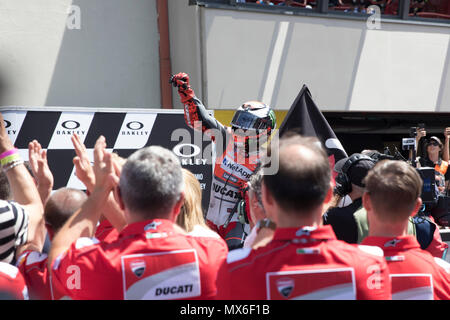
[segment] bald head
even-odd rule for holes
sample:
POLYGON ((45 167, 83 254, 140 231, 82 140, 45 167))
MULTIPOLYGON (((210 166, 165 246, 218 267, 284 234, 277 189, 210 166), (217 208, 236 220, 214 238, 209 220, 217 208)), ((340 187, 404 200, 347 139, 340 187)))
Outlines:
POLYGON ((268 190, 282 209, 288 212, 305 212, 316 208, 322 204, 330 188, 331 172, 327 155, 318 140, 310 137, 306 138, 298 135, 294 135, 280 140, 279 155, 279 171, 274 175, 264 175, 263 181, 268 190))
POLYGON ((44 217, 47 224, 50 225, 54 232, 57 232, 72 215, 79 209, 87 199, 87 195, 83 192, 79 190, 67 188, 62 188, 53 193, 47 202, 45 208, 44 213, 44 217))

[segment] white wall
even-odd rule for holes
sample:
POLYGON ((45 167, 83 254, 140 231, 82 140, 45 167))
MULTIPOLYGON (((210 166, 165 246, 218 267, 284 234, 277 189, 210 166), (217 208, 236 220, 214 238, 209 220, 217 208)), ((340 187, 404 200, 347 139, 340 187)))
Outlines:
POLYGON ((161 104, 159 74, 159 39, 156 6, 155 0, 41 0, 37 1, 23 0, 0 0, 0 90, 0 105, 57 106, 159 108, 161 104), (81 15, 81 29, 70 30, 66 24, 68 18, 74 17, 75 13, 66 11, 71 5, 79 6, 81 15))
MULTIPOLYGON (((340 19, 281 15, 188 6, 188 0, 169 0, 169 20, 172 72, 189 72, 195 92, 212 109, 233 109, 246 100, 254 99, 263 100, 278 109, 288 109, 303 84, 307 84, 322 110, 421 111, 450 111, 450 28, 382 22, 382 30, 368 30, 365 22, 340 19)), ((0 0, 0 105, 159 108, 161 104, 159 70, 159 37, 157 21, 156 0, 0 0), (81 9, 81 30, 69 30, 66 25, 68 16, 67 8, 73 4, 81 9)), ((174 106, 181 107, 174 89, 174 106)))
MULTIPOLYGON (((169 32, 171 51, 171 66, 173 74, 184 72, 190 75, 191 80, 191 84, 196 94, 200 98, 204 100, 202 80, 202 58, 200 49, 202 38, 200 35, 203 30, 199 24, 200 20, 200 9, 196 6, 188 6, 188 0, 168 0, 169 18, 169 32)), ((173 91, 173 102, 174 108, 182 108, 179 97, 175 88, 173 91)))
POLYGON ((303 84, 307 84, 320 108, 326 111, 343 110, 358 111, 362 110, 379 111, 450 111, 450 27, 442 27, 382 22, 381 30, 369 30, 365 21, 258 13, 241 11, 200 8, 204 16, 203 37, 206 75, 203 79, 207 84, 208 107, 216 109, 233 109, 245 100, 256 99, 263 100, 278 109, 289 109, 303 84))

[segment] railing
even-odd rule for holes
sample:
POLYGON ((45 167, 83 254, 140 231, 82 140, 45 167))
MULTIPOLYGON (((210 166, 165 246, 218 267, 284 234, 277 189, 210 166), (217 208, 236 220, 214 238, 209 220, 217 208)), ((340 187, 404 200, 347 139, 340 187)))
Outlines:
POLYGON ((211 6, 218 5, 224 5, 236 7, 236 9, 247 9, 273 11, 279 13, 285 12, 301 14, 322 14, 330 16, 360 18, 370 15, 379 14, 381 18, 404 20, 420 23, 427 22, 450 24, 450 0, 295 0, 208 0, 200 1, 190 0, 190 4, 207 5, 211 6))

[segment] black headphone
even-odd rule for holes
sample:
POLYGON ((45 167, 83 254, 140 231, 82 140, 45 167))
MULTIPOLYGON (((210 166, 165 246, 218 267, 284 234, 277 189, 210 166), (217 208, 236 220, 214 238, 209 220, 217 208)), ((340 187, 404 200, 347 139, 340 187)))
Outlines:
POLYGON ((355 154, 348 158, 342 167, 341 171, 336 178, 336 186, 334 190, 335 193, 343 197, 352 192, 352 185, 349 175, 348 177, 348 172, 352 166, 360 161, 365 160, 369 160, 375 164, 377 162, 370 157, 362 154, 355 154))

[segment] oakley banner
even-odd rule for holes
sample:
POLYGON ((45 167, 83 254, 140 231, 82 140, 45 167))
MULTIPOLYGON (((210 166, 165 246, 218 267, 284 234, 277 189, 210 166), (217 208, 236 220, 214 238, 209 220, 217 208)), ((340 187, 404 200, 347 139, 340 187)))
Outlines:
POLYGON ((211 141, 205 141, 201 134, 195 132, 185 124, 183 110, 131 109, 126 112, 119 112, 114 109, 60 108, 39 108, 5 107, 0 110, 3 115, 7 132, 12 141, 24 159, 28 160, 28 143, 36 139, 47 152, 48 163, 55 179, 54 190, 64 187, 69 187, 84 190, 84 186, 75 175, 75 170, 72 160, 76 155, 70 138, 74 133, 78 134, 88 149, 89 157, 93 162, 93 151, 97 138, 101 135, 105 136, 108 150, 116 153, 120 156, 126 158, 138 149, 152 145, 162 146, 171 150, 179 157, 183 167, 191 171, 199 181, 203 191, 203 197, 202 204, 205 211, 207 209, 212 176, 211 141))

